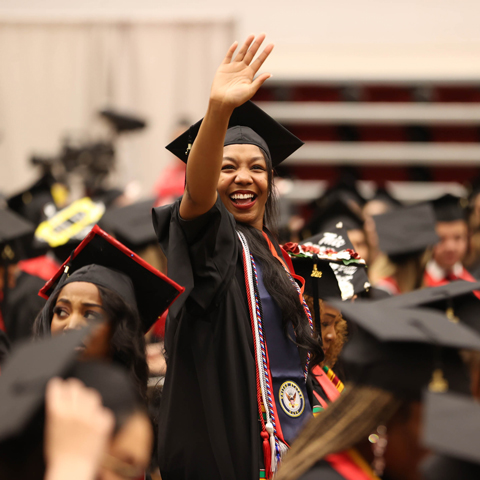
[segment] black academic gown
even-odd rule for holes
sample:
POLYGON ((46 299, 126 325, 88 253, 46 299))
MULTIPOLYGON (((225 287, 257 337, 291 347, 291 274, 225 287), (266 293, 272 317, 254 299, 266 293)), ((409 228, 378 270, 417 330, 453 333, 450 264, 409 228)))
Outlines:
POLYGON ((245 288, 241 245, 235 231, 235 220, 219 199, 210 211, 194 220, 186 221, 179 217, 180 200, 170 205, 153 209, 154 226, 161 245, 168 258, 168 276, 187 289, 170 309, 166 327, 165 345, 168 365, 159 417, 158 458, 163 480, 214 480, 258 480, 262 464, 255 375, 254 348, 245 288))

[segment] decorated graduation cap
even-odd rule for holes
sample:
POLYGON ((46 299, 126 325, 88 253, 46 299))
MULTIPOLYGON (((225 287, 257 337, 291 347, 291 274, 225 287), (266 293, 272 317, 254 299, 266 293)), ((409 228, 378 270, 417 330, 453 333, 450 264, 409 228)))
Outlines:
POLYGON ((423 439, 422 443, 436 454, 427 461, 423 467, 424 478, 428 480, 477 480, 480 476, 480 405, 467 396, 451 393, 433 393, 427 392, 424 398, 423 429, 423 439))
POLYGON ((41 223, 37 228, 35 232, 35 237, 37 241, 46 243, 52 248, 58 247, 70 243, 78 243, 84 238, 94 225, 98 222, 105 212, 105 205, 100 202, 94 202, 88 197, 84 197, 74 202, 67 207, 59 211, 49 219, 41 223))
POLYGON ((320 322, 319 299, 325 300, 332 298, 343 300, 348 300, 356 294, 355 287, 363 281, 363 288, 369 288, 368 279, 365 272, 365 263, 354 251, 348 239, 347 233, 343 228, 336 232, 326 232, 311 238, 299 245, 290 243, 283 246, 291 258, 296 273, 305 279, 305 293, 313 298, 316 327, 317 331, 321 331, 320 322), (358 278, 359 271, 362 281, 358 278), (357 274, 357 281, 354 280, 357 274))
POLYGON ((443 311, 449 320, 455 323, 461 321, 480 333, 480 300, 477 296, 480 289, 480 282, 472 282, 461 280, 457 280, 441 286, 426 288, 391 297, 378 301, 378 306, 385 309, 392 308, 404 308, 427 307, 443 311))
POLYGON ((398 208, 381 215, 377 215, 372 217, 374 219, 379 240, 380 250, 391 257, 416 254, 437 243, 439 240, 435 230, 435 218, 433 207, 428 204, 422 204, 409 207, 398 208))
POLYGON ((344 302, 333 300, 330 304, 341 311, 344 318, 358 326, 344 348, 341 355, 348 375, 354 383, 382 388, 404 398, 419 399, 422 389, 428 387, 434 391, 444 391, 448 389, 460 392, 469 392, 469 376, 458 353, 459 349, 480 350, 480 337, 476 332, 461 324, 453 324, 441 312, 424 308, 380 308, 377 302, 368 301, 344 302))
MULTIPOLYGON (((48 299, 53 292, 72 282, 88 282, 111 290, 118 294, 130 306, 138 309, 145 332, 149 329, 164 312, 185 289, 154 268, 134 253, 97 226, 95 226, 65 262, 53 278, 48 281, 39 293, 44 298, 48 299)), ((49 326, 43 325, 49 331, 49 326)), ((46 305, 44 311, 48 310, 46 305)))
POLYGON ((434 207, 435 217, 437 222, 451 222, 459 220, 467 221, 467 213, 466 204, 468 203, 467 199, 450 194, 446 194, 432 201, 433 209, 434 207))
POLYGON ((106 211, 99 223, 101 227, 112 234, 118 240, 129 248, 133 250, 141 249, 154 242, 159 243, 153 227, 151 210, 155 200, 152 198, 147 200, 123 207, 115 208, 106 211))
POLYGON ((22 259, 26 258, 30 249, 30 245, 33 239, 35 228, 34 224, 9 209, 0 209, 0 264, 4 264, 15 263, 22 259))
MULTIPOLYGON (((365 262, 354 250, 353 246, 348 237, 347 230, 343 224, 338 224, 331 228, 301 242, 301 248, 314 247, 319 247, 321 252, 326 255, 336 260, 330 262, 330 266, 334 273, 338 283, 341 293, 341 298, 345 301, 370 289, 370 285, 366 271, 366 266, 365 262)), ((320 298, 329 298, 325 295, 320 298)))
MULTIPOLYGON (((251 101, 247 102, 236 108, 231 115, 224 143, 225 146, 236 144, 249 144, 258 146, 267 156, 271 160, 273 168, 277 166, 302 146, 303 142, 276 121, 251 101)), ((203 119, 202 119, 173 141, 166 147, 169 151, 186 163, 192 145, 197 135, 203 119)))

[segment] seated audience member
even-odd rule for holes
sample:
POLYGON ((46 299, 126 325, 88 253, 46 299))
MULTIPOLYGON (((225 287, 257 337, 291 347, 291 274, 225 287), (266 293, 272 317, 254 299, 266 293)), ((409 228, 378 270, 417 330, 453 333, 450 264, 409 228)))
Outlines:
POLYGON ((384 214, 373 217, 378 235, 380 249, 383 254, 383 259, 378 258, 369 275, 373 285, 388 292, 391 296, 407 292, 423 287, 423 282, 428 248, 433 246, 438 240, 435 230, 435 219, 432 206, 428 204, 423 204, 410 207, 398 208, 384 214))
POLYGON ((428 261, 425 271, 424 282, 426 286, 437 286, 451 281, 461 279, 470 281, 474 281, 474 277, 462 266, 468 251, 469 233, 466 211, 461 204, 461 199, 452 195, 448 194, 437 199, 432 202, 434 208, 436 221, 436 231, 439 237, 439 241, 434 247, 432 253, 432 258, 428 261))

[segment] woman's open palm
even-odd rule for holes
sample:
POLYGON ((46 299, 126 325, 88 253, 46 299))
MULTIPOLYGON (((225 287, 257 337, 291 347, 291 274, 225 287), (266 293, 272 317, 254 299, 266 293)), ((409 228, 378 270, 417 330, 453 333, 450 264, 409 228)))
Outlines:
POLYGON ((265 38, 264 33, 256 39, 253 35, 249 36, 234 58, 233 57, 238 45, 236 42, 230 47, 224 60, 217 71, 212 84, 211 95, 211 100, 216 101, 234 108, 238 107, 250 99, 260 87, 271 75, 268 73, 263 73, 255 79, 254 78, 258 71, 273 49, 273 44, 268 44, 255 60, 253 59, 259 49, 265 38))

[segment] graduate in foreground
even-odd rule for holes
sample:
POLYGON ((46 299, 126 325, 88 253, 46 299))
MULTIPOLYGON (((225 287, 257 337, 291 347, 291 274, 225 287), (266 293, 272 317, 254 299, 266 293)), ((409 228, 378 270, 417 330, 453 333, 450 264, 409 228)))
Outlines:
POLYGON ((187 164, 185 192, 182 199, 171 205, 154 209, 153 221, 161 245, 167 257, 169 276, 186 287, 186 291, 169 311, 166 328, 165 344, 168 366, 159 420, 159 465, 163 479, 246 479, 271 478, 285 451, 313 412, 316 405, 308 380, 309 368, 323 360, 321 342, 313 330, 311 316, 295 281, 289 257, 278 245, 275 235, 275 192, 273 182, 273 168, 301 146, 302 142, 249 101, 270 74, 255 75, 273 49, 270 44, 253 60, 266 36, 262 35, 255 39, 251 35, 236 53, 237 43, 230 48, 213 81, 208 109, 204 118, 167 147, 187 164))

